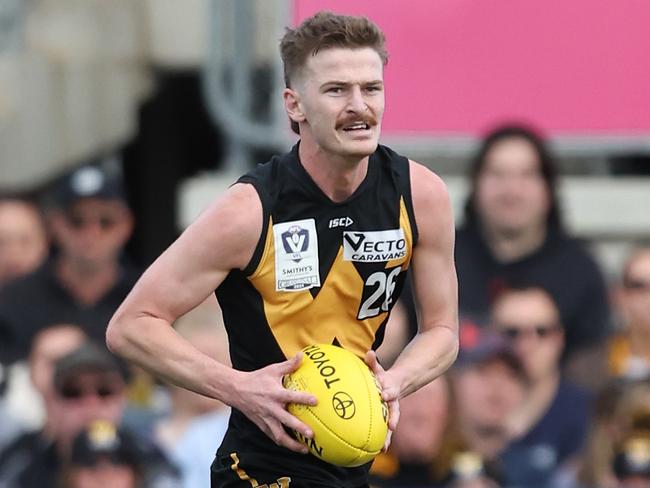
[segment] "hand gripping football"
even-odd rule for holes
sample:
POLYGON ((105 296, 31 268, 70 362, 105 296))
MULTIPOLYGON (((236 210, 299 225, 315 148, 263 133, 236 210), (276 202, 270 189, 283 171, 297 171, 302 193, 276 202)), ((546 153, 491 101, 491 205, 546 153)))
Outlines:
POLYGON ((318 405, 288 404, 288 411, 309 426, 314 433, 313 439, 307 439, 298 432, 293 431, 297 438, 308 447, 310 452, 317 457, 331 464, 347 467, 359 466, 372 460, 382 449, 387 433, 388 407, 381 397, 379 385, 373 373, 362 360, 351 352, 333 345, 318 344, 303 348, 304 357, 300 367, 294 372, 285 376, 283 382, 285 388, 312 393, 318 400, 318 405))

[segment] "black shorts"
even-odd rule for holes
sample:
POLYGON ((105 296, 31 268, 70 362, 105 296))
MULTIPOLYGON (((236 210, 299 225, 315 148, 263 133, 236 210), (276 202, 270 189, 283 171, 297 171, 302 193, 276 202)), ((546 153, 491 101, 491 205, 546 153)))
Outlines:
POLYGON ((236 409, 233 408, 228 429, 211 467, 211 488, 363 488, 368 486, 368 473, 370 465, 351 468, 342 468, 326 463, 310 454, 300 454, 279 446, 236 409))
MULTIPOLYGON (((310 479, 298 474, 288 466, 281 466, 277 459, 270 456, 255 453, 239 454, 234 452, 229 455, 217 455, 211 467, 211 488, 341 488, 335 481, 327 482, 310 479)), ((368 488, 368 484, 362 484, 354 488, 368 488)))

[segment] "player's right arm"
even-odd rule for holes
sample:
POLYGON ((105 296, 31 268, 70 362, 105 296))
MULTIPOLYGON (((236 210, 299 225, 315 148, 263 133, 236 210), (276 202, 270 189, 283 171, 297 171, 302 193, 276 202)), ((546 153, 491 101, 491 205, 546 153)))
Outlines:
POLYGON ((202 353, 174 331, 172 325, 177 318, 198 305, 214 291, 232 269, 244 269, 251 260, 262 230, 262 206, 256 191, 250 184, 237 184, 230 188, 223 197, 204 212, 145 272, 112 318, 107 330, 107 345, 113 352, 163 378, 175 384, 206 396, 217 399, 241 411, 277 443, 296 451, 306 452, 306 448, 284 432, 283 424, 311 437, 309 428, 285 410, 286 403, 315 403, 315 398, 311 395, 282 388, 281 379, 283 375, 296 369, 300 363, 300 356, 251 372, 241 372, 222 364, 202 353))

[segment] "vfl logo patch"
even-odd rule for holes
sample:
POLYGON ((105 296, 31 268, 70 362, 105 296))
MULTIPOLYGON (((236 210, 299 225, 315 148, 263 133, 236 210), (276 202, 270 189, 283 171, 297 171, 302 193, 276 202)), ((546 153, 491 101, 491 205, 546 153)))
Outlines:
POLYGON ((345 231, 343 234, 343 241, 344 251, 343 256, 345 261, 366 262, 389 261, 404 258, 407 252, 406 240, 402 228, 389 230, 379 231, 345 231))
POLYGON ((301 254, 308 250, 309 242, 309 232, 297 225, 289 227, 288 231, 282 233, 282 240, 285 251, 287 254, 291 254, 294 261, 298 262, 302 259, 301 254))
POLYGON ((276 291, 300 291, 320 286, 318 251, 318 242, 314 218, 297 221, 286 222, 273 225, 275 256, 275 269, 276 291))

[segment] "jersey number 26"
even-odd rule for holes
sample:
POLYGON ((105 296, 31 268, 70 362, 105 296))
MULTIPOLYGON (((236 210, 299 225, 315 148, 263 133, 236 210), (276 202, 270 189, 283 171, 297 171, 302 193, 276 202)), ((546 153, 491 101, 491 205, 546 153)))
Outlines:
POLYGON ((388 312, 391 306, 396 283, 395 282, 397 277, 402 270, 399 266, 390 270, 377 271, 371 274, 367 279, 365 283, 363 296, 370 294, 362 303, 359 310, 357 318, 359 320, 374 317, 383 312, 388 312))

